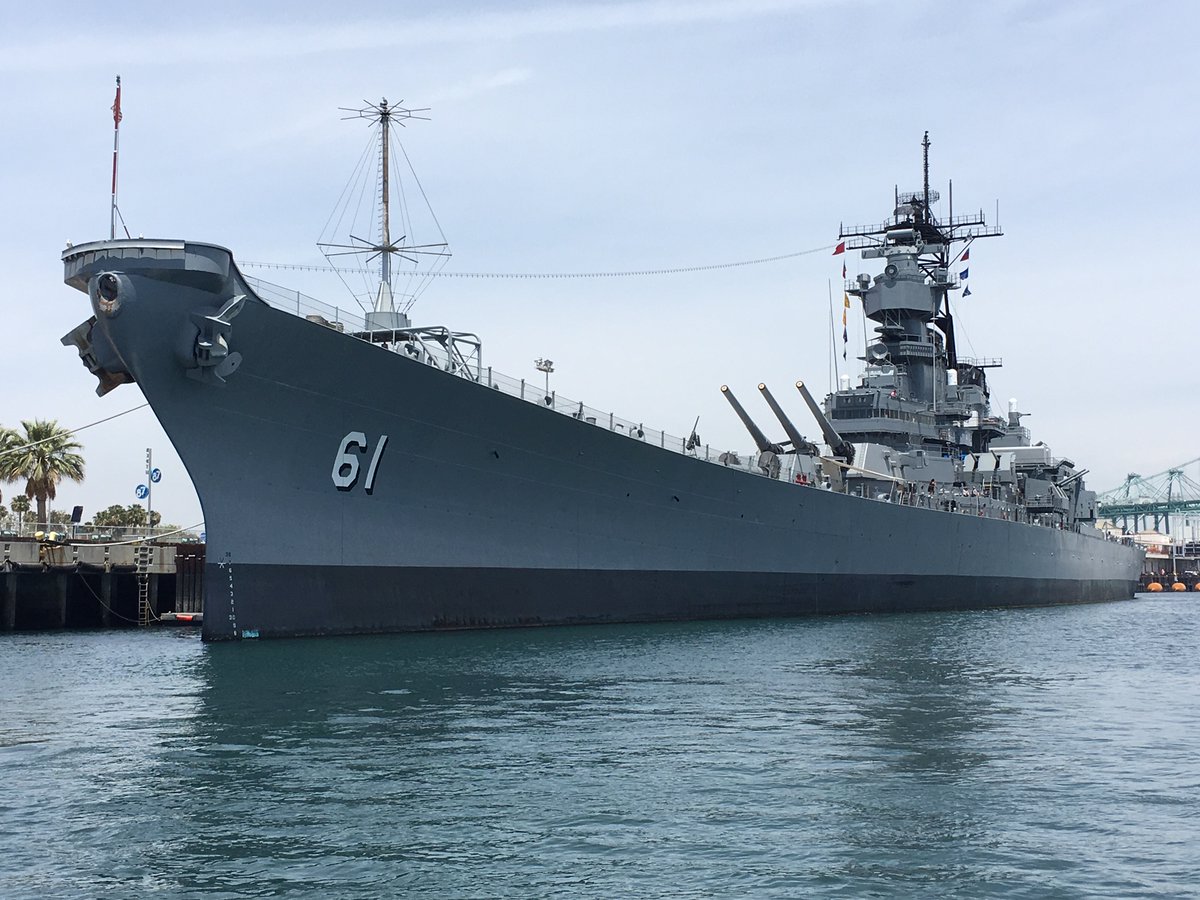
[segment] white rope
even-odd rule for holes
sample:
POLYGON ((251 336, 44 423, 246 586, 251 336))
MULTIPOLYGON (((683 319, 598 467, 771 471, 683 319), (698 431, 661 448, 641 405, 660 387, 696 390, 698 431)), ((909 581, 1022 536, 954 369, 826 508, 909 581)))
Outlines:
POLYGON ((146 407, 149 403, 144 403, 140 405, 89 424, 43 439, 21 446, 0 451, 0 456, 23 451, 43 443, 58 440, 65 436, 71 435, 96 425, 102 424, 146 407))
MULTIPOLYGON (((110 542, 87 542, 87 546, 95 546, 108 547, 144 543, 150 541, 156 541, 164 537, 190 531, 204 526, 204 521, 194 525, 177 529, 157 535, 140 537, 127 540, 110 542)), ((114 528, 135 527, 139 526, 103 525, 91 525, 90 528, 114 528)))

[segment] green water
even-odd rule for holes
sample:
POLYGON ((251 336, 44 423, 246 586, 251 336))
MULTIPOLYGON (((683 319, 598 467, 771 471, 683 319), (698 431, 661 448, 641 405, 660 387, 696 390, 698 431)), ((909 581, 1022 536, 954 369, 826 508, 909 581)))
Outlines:
POLYGON ((1200 599, 1149 597, 1120 604, 1016 611, 534 630, 204 645, 189 631, 0 635, 0 897, 980 897, 1180 897, 1200 895, 1200 599))

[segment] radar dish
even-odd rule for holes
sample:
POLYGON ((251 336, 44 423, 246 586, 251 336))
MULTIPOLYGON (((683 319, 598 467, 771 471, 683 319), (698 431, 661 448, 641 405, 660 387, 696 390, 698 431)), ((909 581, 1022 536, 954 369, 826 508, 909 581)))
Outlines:
MULTIPOLYGON (((924 203, 924 191, 917 191, 915 192, 908 192, 899 194, 897 198, 898 206, 902 207, 906 206, 910 206, 915 203, 924 203)), ((935 190, 929 190, 929 201, 931 204, 940 201, 940 194, 935 190)))

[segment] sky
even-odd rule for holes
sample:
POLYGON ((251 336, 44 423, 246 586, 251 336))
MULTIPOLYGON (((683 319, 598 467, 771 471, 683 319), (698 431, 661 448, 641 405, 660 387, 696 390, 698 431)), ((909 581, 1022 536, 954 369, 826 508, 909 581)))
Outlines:
MULTIPOLYGON (((431 111, 402 138, 454 254, 446 271, 566 273, 682 268, 815 251, 783 262, 682 274, 596 279, 438 279, 415 305, 415 320, 480 334, 486 363, 515 378, 538 378, 533 359, 552 357, 558 393, 681 436, 697 428, 713 448, 747 448, 751 443, 718 391, 728 383, 765 427, 773 421, 753 393, 762 380, 781 398, 795 379, 830 387, 830 290, 839 291, 842 258, 829 255, 841 224, 878 223, 891 213, 893 192, 920 188, 921 134, 930 131, 932 185, 943 193, 952 178, 956 211, 981 210, 1006 233, 972 247, 969 298, 955 305, 961 354, 1004 359, 989 377, 997 410, 1016 396, 1036 439, 1091 470, 1089 486, 1100 491, 1200 456, 1197 378, 1187 374, 1200 320, 1189 262, 1199 193, 1194 168, 1200 137, 1200 90, 1190 38, 1200 27, 1200 3, 1168 2, 734 0, 411 4, 370 0, 343 7, 318 2, 167 4, 119 1, 7 7, 0 42, 8 121, 0 186, 8 211, 0 225, 0 260, 9 274, 4 309, 0 425, 47 417, 74 429, 144 403, 134 384, 97 399, 94 378, 58 339, 91 314, 85 296, 62 284, 61 250, 108 236, 114 75, 123 77, 119 208, 133 235, 198 240, 230 247, 238 260, 323 264, 315 244, 362 152, 369 132, 338 109, 384 98, 431 111)), ((61 486, 56 508, 134 503, 148 447, 163 475, 153 497, 166 522, 190 527, 204 518, 183 466, 148 408, 81 431, 87 480, 61 486)), ((336 304, 349 301, 340 281, 317 272, 245 270, 336 304)), ((785 403, 805 433, 817 433, 796 396, 785 403)), ((862 323, 851 318, 850 365, 863 345, 862 323)), ((849 256, 850 275, 880 266, 849 256)))

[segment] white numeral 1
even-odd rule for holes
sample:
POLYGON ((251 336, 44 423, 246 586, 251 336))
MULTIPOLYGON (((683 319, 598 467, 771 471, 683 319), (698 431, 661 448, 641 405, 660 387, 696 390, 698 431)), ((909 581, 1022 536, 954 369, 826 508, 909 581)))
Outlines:
POLYGON ((381 457, 388 440, 388 436, 384 434, 380 436, 371 460, 364 485, 364 489, 368 494, 372 493, 378 466, 381 457))

